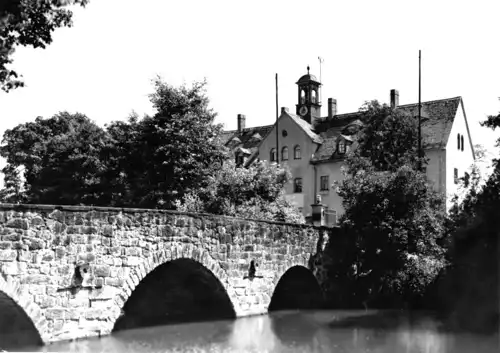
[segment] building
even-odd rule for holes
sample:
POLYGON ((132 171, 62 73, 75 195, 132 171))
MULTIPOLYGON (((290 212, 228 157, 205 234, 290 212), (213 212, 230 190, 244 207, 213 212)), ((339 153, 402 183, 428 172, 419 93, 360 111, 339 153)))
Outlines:
MULTIPOLYGON (((328 98, 327 116, 323 116, 321 110, 322 106, 318 95, 321 84, 314 75, 310 74, 309 71, 297 81, 298 93, 295 113, 290 112, 287 108, 282 108, 278 121, 278 138, 279 152, 276 148, 276 124, 245 129, 245 116, 238 114, 238 130, 225 132, 224 137, 227 145, 234 151, 236 160, 246 166, 258 159, 287 164, 293 176, 293 183, 287 186, 287 198, 299 208, 307 218, 311 215, 311 206, 315 201, 316 195, 321 195, 323 204, 327 205, 327 215, 333 215, 329 223, 335 223, 335 218, 343 212, 342 201, 332 186, 333 182, 343 180, 341 169, 347 151, 355 145, 355 136, 362 124, 359 112, 343 114, 337 114, 337 100, 328 98)), ((474 162, 475 158, 473 145, 462 98, 455 97, 438 100, 422 102, 421 114, 422 118, 422 145, 429 162, 426 168, 426 174, 437 190, 448 196, 447 208, 451 207, 450 198, 456 191, 458 180, 474 162)), ((416 117, 418 116, 418 103, 403 105, 399 105, 399 94, 397 90, 390 90, 390 104, 394 108, 416 117)))

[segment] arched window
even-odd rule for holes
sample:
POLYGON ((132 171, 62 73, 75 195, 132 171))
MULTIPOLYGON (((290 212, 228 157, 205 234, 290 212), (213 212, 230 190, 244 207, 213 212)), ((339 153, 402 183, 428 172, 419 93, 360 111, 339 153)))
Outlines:
POLYGON ((301 104, 304 104, 306 101, 306 95, 304 90, 302 88, 300 95, 301 104))
POLYGON ((460 150, 460 134, 457 134, 457 149, 460 150))
POLYGON ((316 92, 317 91, 313 90, 311 92, 311 99, 312 103, 316 103, 317 101, 317 97, 316 92))
POLYGON ((465 136, 461 135, 461 151, 464 151, 464 137, 465 136))
POLYGON ((282 148, 282 160, 288 160, 288 149, 286 146, 282 148))
POLYGON ((301 150, 299 145, 296 145, 294 148, 294 159, 301 159, 301 150))
POLYGON ((276 153, 276 149, 274 148, 272 148, 270 152, 270 161, 273 162, 277 160, 276 153))
POLYGON ((294 181, 294 192, 297 193, 301 193, 302 191, 302 178, 295 178, 294 181))
POLYGON ((341 140, 340 142, 339 140, 338 147, 338 153, 341 154, 345 154, 346 150, 346 146, 345 141, 341 140))

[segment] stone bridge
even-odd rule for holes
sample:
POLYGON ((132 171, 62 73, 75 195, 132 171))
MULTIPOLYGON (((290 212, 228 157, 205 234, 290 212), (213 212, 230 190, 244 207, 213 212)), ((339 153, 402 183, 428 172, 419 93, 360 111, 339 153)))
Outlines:
POLYGON ((189 214, 170 211, 74 206, 28 205, 0 204, 0 343, 19 339, 27 343, 40 344, 63 340, 105 335, 117 329, 158 324, 203 312, 205 318, 227 318, 267 313, 268 310, 299 306, 311 307, 321 301, 321 270, 315 264, 331 230, 325 228, 264 221, 249 220, 203 214, 189 214))

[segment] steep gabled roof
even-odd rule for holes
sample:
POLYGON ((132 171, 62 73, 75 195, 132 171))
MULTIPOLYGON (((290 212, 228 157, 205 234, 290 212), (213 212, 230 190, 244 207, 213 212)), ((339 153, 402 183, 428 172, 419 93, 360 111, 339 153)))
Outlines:
MULTIPOLYGON (((455 97, 453 98, 423 102, 422 104, 421 114, 424 120, 427 119, 427 121, 422 122, 422 137, 423 147, 426 149, 438 148, 443 149, 446 147, 457 110, 461 101, 461 97, 455 97)), ((418 103, 412 104, 399 106, 398 109, 412 116, 418 117, 418 103)))
POLYGON ((243 129, 240 133, 238 130, 224 131, 221 137, 224 144, 226 145, 236 136, 241 142, 234 147, 241 147, 247 149, 251 149, 259 146, 262 140, 260 139, 252 138, 255 134, 259 134, 261 137, 265 137, 270 132, 274 125, 268 125, 264 126, 260 126, 248 128, 243 129))
MULTIPOLYGON (((446 99, 423 102, 421 112, 423 120, 422 123, 422 140, 424 149, 445 148, 447 143, 457 110, 461 101, 461 97, 455 97, 446 99)), ((343 134, 348 127, 362 125, 360 112, 341 114, 337 115, 330 119, 326 119, 317 126, 317 131, 321 131, 321 135, 324 139, 323 145, 318 148, 313 158, 313 162, 342 159, 346 155, 341 155, 335 154, 337 142, 338 138, 343 134)), ((418 103, 398 106, 398 110, 415 117, 418 117, 418 103)))
POLYGON ((298 116, 289 112, 285 112, 282 114, 285 114, 289 116, 306 134, 312 141, 319 144, 323 143, 323 139, 317 134, 313 131, 313 126, 298 116))

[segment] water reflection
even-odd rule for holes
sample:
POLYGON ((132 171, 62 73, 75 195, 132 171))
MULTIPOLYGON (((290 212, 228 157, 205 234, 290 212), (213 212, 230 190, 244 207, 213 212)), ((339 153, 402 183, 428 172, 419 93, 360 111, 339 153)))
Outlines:
POLYGON ((229 321, 218 321, 199 323, 191 323, 136 329, 118 332, 108 337, 72 342, 64 342, 37 349, 41 351, 102 352, 265 352, 378 352, 433 353, 498 352, 498 338, 473 335, 457 335, 441 332, 439 322, 425 315, 411 316, 406 314, 385 312, 320 311, 298 312, 289 311, 229 321))

